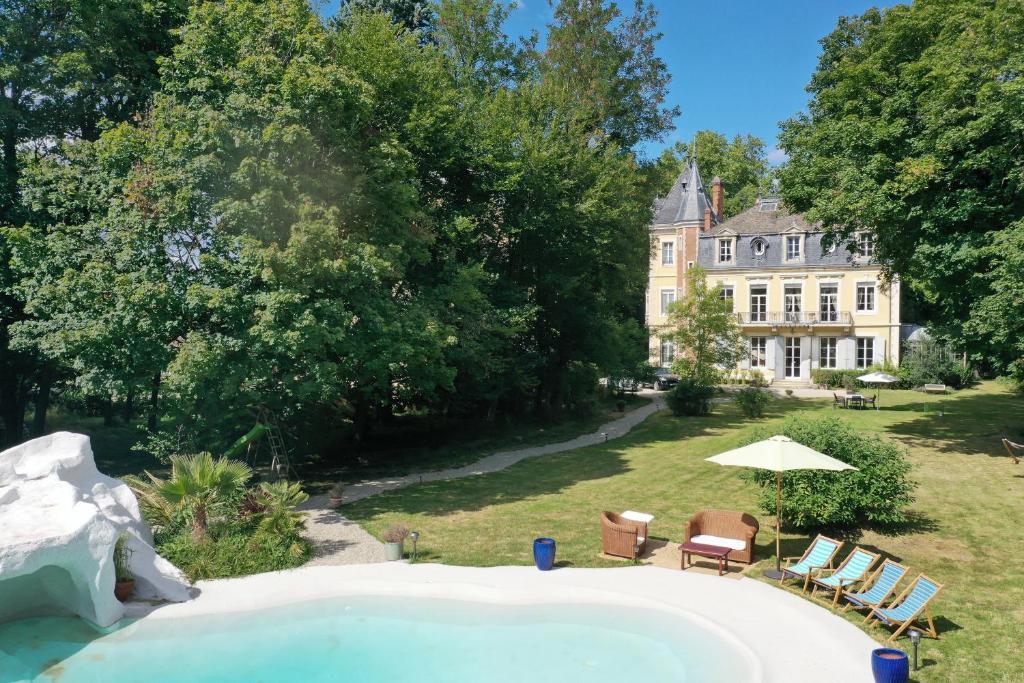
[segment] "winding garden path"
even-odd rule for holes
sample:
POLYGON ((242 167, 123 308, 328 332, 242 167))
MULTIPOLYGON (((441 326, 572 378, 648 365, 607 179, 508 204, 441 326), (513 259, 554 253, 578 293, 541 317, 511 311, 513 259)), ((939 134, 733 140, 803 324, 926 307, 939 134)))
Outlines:
MULTIPOLYGON (((485 474, 500 471, 525 459, 569 451, 597 444, 623 436, 634 427, 665 407, 662 393, 642 392, 652 399, 649 403, 599 427, 596 431, 566 441, 494 453, 464 467, 417 473, 395 478, 368 480, 345 486, 345 502, 357 501, 379 493, 425 482, 446 480, 485 474)), ((327 495, 311 496, 301 508, 307 512, 307 535, 314 544, 315 554, 309 565, 341 565, 384 561, 383 544, 359 526, 330 507, 327 495)))

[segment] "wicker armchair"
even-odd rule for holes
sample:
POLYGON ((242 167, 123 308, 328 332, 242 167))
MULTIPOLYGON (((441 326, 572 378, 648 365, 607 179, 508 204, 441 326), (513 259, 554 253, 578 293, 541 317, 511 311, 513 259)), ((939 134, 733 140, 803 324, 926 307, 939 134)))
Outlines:
POLYGON ((646 541, 648 537, 647 524, 624 518, 618 514, 606 511, 601 513, 600 517, 602 532, 603 551, 605 554, 634 559, 643 553, 646 547, 646 541))
POLYGON ((741 541, 745 543, 744 549, 733 549, 728 555, 728 560, 748 563, 752 563, 754 558, 754 544, 759 525, 756 519, 749 514, 733 511, 708 509, 699 511, 684 523, 684 543, 698 536, 710 536, 741 541))

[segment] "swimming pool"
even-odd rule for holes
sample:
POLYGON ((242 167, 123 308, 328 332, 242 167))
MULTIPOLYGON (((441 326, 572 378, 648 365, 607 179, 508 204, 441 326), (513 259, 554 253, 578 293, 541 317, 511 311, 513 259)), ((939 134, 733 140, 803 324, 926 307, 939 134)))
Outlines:
POLYGON ((104 635, 75 618, 37 618, 0 625, 0 681, 57 681, 61 683, 206 682, 289 683, 408 681, 478 682, 549 681, 749 681, 760 677, 753 659, 742 647, 718 631, 677 613, 602 604, 560 604, 508 605, 435 598, 356 595, 323 599, 244 612, 126 622, 104 635))

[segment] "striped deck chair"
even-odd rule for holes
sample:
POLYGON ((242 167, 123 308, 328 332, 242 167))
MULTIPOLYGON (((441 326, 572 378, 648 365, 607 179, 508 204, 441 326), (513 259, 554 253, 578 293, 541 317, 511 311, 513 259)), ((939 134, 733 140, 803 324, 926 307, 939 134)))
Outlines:
POLYGON ((888 641, 894 641, 923 614, 927 622, 927 627, 919 630, 933 638, 939 639, 932 617, 929 604, 941 590, 943 586, 933 581, 925 575, 921 573, 888 608, 875 607, 869 614, 864 623, 868 623, 873 617, 888 625, 898 627, 888 641))
POLYGON ((843 607, 843 612, 852 609, 866 609, 870 610, 880 606, 895 592, 899 581, 906 575, 908 568, 890 559, 886 559, 883 563, 865 582, 858 592, 846 592, 843 596, 847 604, 843 607))
POLYGON ((807 590, 811 576, 817 574, 822 568, 831 568, 834 557, 843 544, 843 542, 819 534, 800 558, 792 557, 786 559, 786 565, 779 580, 780 586, 785 579, 804 579, 803 591, 807 590), (795 564, 789 565, 795 559, 800 560, 795 564))
POLYGON ((870 552, 857 546, 830 575, 812 578, 813 585, 812 598, 819 588, 832 591, 834 595, 832 602, 833 608, 837 605, 840 597, 846 588, 863 581, 879 558, 880 554, 870 552))

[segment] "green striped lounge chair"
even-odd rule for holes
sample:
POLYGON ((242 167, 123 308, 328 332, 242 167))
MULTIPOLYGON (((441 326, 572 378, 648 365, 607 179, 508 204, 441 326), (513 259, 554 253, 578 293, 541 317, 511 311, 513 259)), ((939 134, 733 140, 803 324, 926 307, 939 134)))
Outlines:
POLYGON ((909 570, 904 566, 890 559, 886 559, 883 563, 865 582, 858 592, 845 592, 843 597, 847 604, 843 607, 845 612, 850 609, 866 609, 871 610, 882 605, 896 590, 898 584, 909 570))
POLYGON ((813 583, 812 598, 819 589, 831 590, 833 594, 832 606, 835 607, 845 589, 864 580, 880 556, 878 553, 873 553, 857 546, 833 572, 826 576, 819 576, 811 579, 813 583))
POLYGON ((874 617, 886 625, 898 627, 888 641, 895 641, 907 628, 916 623, 920 616, 924 615, 927 626, 918 626, 919 630, 935 639, 939 638, 930 610, 929 604, 941 590, 943 586, 932 580, 925 575, 921 573, 888 608, 875 607, 865 620, 865 624, 874 617))
POLYGON ((832 567, 833 559, 843 544, 843 542, 823 536, 819 534, 800 558, 792 557, 786 559, 786 566, 782 571, 782 575, 779 580, 780 585, 787 579, 804 579, 803 591, 807 590, 811 576, 819 573, 821 569, 832 567), (789 564, 795 559, 799 559, 795 564, 789 564))

